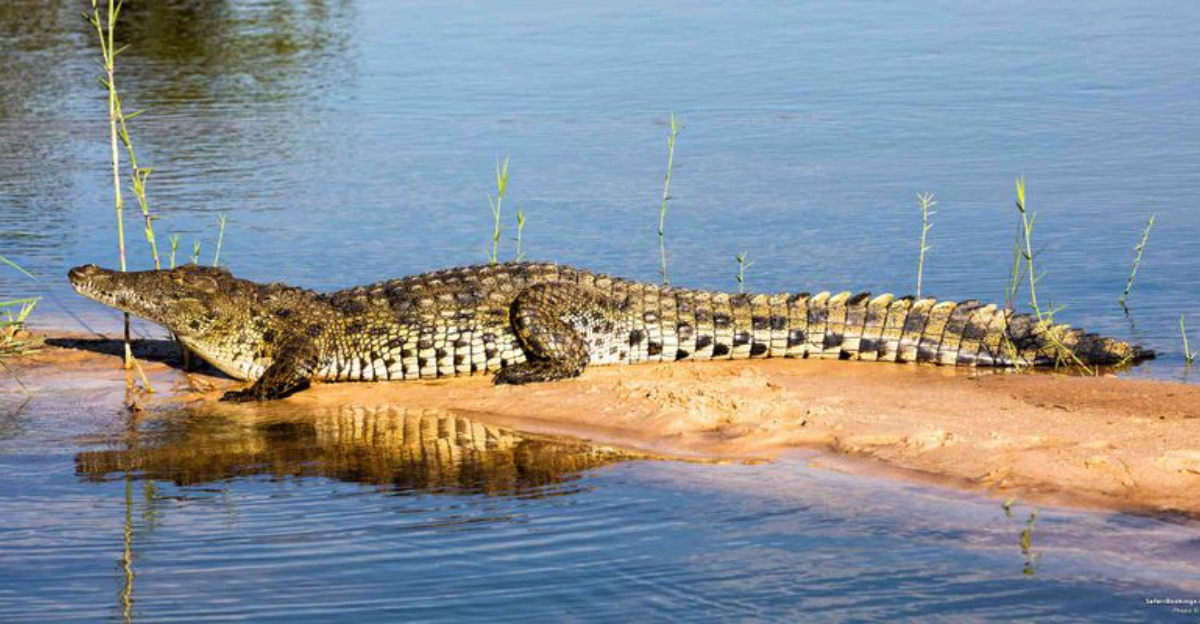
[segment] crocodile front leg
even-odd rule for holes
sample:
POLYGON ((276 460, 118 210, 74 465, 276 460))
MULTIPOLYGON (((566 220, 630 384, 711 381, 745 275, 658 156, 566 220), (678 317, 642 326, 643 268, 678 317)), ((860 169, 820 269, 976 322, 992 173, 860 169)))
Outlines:
POLYGON ((526 362, 504 366, 495 376, 494 384, 520 384, 551 381, 576 377, 582 373, 590 359, 587 343, 580 328, 607 322, 617 311, 617 307, 607 298, 593 289, 572 284, 535 284, 519 294, 512 305, 511 318, 512 328, 526 356, 526 362))
POLYGON ((294 393, 308 388, 317 365, 319 351, 314 341, 310 339, 291 340, 279 351, 274 361, 251 386, 242 390, 226 392, 222 397, 221 401, 242 402, 272 400, 284 398, 294 393))

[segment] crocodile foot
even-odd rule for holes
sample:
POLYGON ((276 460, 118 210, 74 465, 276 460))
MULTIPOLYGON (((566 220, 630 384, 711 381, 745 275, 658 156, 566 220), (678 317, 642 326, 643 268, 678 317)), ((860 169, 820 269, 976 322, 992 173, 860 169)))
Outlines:
POLYGON ((576 377, 582 373, 582 367, 576 367, 568 364, 551 361, 536 361, 508 365, 498 371, 493 380, 495 385, 521 385, 531 383, 554 381, 576 377))
POLYGON ((220 400, 227 402, 252 402, 266 399, 257 395, 253 386, 245 389, 230 391, 224 393, 220 400))

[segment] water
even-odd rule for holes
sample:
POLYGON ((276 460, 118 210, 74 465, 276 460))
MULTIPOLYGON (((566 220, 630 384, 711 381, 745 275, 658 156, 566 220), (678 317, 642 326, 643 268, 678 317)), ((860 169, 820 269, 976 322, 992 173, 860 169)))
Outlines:
MULTIPOLYGON (((1164 355, 1131 374, 1183 379, 1177 318, 1197 315, 1200 166, 1200 5, 1154 9, 1126 0, 1091 3, 1086 11, 1040 3, 858 2, 769 5, 654 3, 454 5, 376 0, 142 1, 126 6, 119 80, 129 110, 146 108, 133 127, 143 162, 155 168, 148 188, 160 239, 180 234, 179 260, 213 257, 218 213, 230 217, 221 260, 241 276, 329 289, 484 259, 492 228, 486 199, 496 158, 512 157, 507 223, 523 208, 529 255, 644 280, 658 277, 656 228, 669 112, 683 119, 667 223, 672 280, 690 286, 733 289, 736 252, 749 251, 751 289, 913 291, 920 223, 914 193, 932 189, 939 199, 925 291, 946 298, 1003 298, 1014 230, 1012 177, 1025 174, 1037 220, 1044 295, 1069 306, 1060 318, 1097 331, 1136 339, 1164 355), (1159 213, 1128 317, 1116 306, 1144 221, 1159 213)), ((7 395, 0 416, 0 609, 3 619, 189 618, 552 619, 941 619, 1136 620, 1171 614, 1144 599, 1198 595, 1195 529, 1149 519, 1044 510, 1037 526, 1035 575, 1017 545, 1024 518, 1006 519, 994 501, 816 471, 797 458, 768 466, 713 466, 645 461, 580 449, 579 442, 540 443, 541 452, 429 463, 359 442, 332 443, 320 433, 337 414, 277 414, 248 421, 228 413, 153 414, 132 430, 108 389, 75 389, 23 400, 7 395)), ((92 35, 72 4, 7 0, 0 10, 0 252, 43 277, 38 284, 0 269, 0 292, 45 297, 34 318, 41 326, 114 330, 117 316, 70 293, 63 274, 72 264, 116 262, 104 105, 92 35)), ((133 202, 126 223, 133 267, 150 266, 133 202)))
MULTIPOLYGON (((929 188, 939 200, 926 271, 926 291, 941 297, 1003 300, 1016 224, 1013 177, 1025 174, 1038 221, 1044 297, 1069 306, 1061 318, 1090 329, 1140 340, 1165 356, 1139 373, 1182 377, 1178 318, 1187 313, 1200 328, 1194 295, 1199 289, 1200 165, 1200 6, 1180 5, 1156 12, 1128 0, 1093 4, 1085 11, 1036 3, 809 3, 761 8, 664 2, 565 7, 552 3, 459 6, 362 0, 186 3, 150 0, 126 7, 128 50, 120 68, 128 109, 147 109, 134 128, 143 160, 155 169, 149 188, 160 239, 178 232, 182 262, 198 239, 204 261, 212 261, 218 212, 230 216, 222 260, 242 276, 331 289, 484 259, 492 232, 487 202, 496 158, 512 156, 505 255, 510 255, 516 207, 526 211, 528 255, 636 278, 657 279, 657 209, 665 164, 666 117, 673 110, 683 119, 668 225, 670 266, 676 284, 733 289, 736 252, 749 251, 751 289, 913 291, 920 220, 914 194, 929 188), (1143 224, 1153 211, 1159 216, 1127 319, 1117 305, 1143 224)), ((0 97, 0 252, 26 264, 46 281, 31 285, 9 270, 0 274, 4 293, 51 295, 40 311, 41 324, 115 326, 115 317, 69 293, 63 274, 73 264, 116 262, 103 90, 95 85, 96 51, 76 8, 21 0, 0 7, 0 40, 7 42, 0 97)), ((127 220, 133 266, 150 263, 133 204, 127 220)))
POLYGON ((1172 614, 1168 608, 1146 606, 1149 598, 1194 597, 1200 590, 1195 527, 1119 515, 1041 510, 1034 533, 1032 554, 1022 554, 1019 538, 1031 509, 1019 505, 1008 519, 997 502, 926 487, 855 477, 807 467, 802 456, 763 466, 703 465, 643 459, 639 454, 573 440, 531 436, 454 414, 396 408, 334 408, 304 412, 275 408, 147 413, 133 422, 122 415, 119 390, 69 390, 18 405, 10 398, 0 428, 0 611, 6 621, 65 621, 252 618, 272 620, 511 621, 548 620, 617 621, 863 619, 1133 621, 1172 614))

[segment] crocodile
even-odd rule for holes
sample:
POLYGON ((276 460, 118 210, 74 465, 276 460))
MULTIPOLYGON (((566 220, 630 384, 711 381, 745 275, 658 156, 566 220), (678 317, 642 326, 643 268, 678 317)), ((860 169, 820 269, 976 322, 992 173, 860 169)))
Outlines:
POLYGON ((69 280, 81 295, 164 326, 201 358, 235 379, 253 382, 247 387, 224 394, 223 401, 276 400, 308 387, 312 382, 406 380, 492 374, 497 385, 544 382, 577 377, 590 365, 781 357, 879 361, 989 367, 1118 365, 1154 358, 1153 351, 977 301, 959 302, 847 292, 743 294, 687 289, 620 279, 563 265, 523 262, 453 268, 325 293, 275 283, 263 284, 234 277, 227 269, 189 265, 172 269, 120 272, 87 265, 70 269, 69 280))

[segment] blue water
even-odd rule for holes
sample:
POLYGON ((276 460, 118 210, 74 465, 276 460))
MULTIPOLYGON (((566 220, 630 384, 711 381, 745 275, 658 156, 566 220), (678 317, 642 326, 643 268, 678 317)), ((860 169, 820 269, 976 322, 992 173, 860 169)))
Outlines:
MULTIPOLYGON (((1187 380, 1177 326, 1182 315, 1200 329, 1200 80, 1200 5, 1102 1, 1079 7, 1032 2, 640 3, 427 3, 377 0, 144 1, 126 6, 119 80, 129 110, 146 108, 133 127, 165 256, 167 234, 180 234, 177 261, 214 259, 218 213, 229 216, 220 261, 244 277, 329 289, 484 259, 492 231, 487 201, 496 159, 511 158, 502 257, 512 257, 516 209, 528 216, 523 239, 529 255, 634 278, 657 280, 657 225, 670 112, 681 118, 667 227, 670 273, 676 285, 734 289, 735 254, 748 251, 750 289, 914 291, 920 218, 914 194, 929 189, 939 198, 925 271, 925 293, 947 298, 1003 299, 1016 220, 1012 179, 1024 174, 1036 220, 1043 297, 1067 306, 1060 319, 1154 347, 1163 357, 1131 374, 1187 380), (1117 305, 1143 224, 1158 215, 1127 315, 1117 305)), ((711 466, 633 461, 569 472, 553 483, 506 482, 518 492, 432 489, 400 465, 391 488, 319 470, 233 470, 211 444, 245 432, 218 417, 198 433, 195 461, 212 464, 195 484, 129 465, 111 480, 77 472, 77 454, 130 445, 119 397, 61 392, 22 401, 6 395, 0 423, 0 619, 25 619, 182 618, 557 619, 937 619, 1140 620, 1171 613, 1142 604, 1148 596, 1197 596, 1195 530, 1153 520, 1043 510, 1035 541, 1041 556, 1031 577, 1017 542, 1024 518, 1005 519, 995 502, 840 476, 790 460, 772 466, 711 466), (127 526, 132 537, 132 601, 121 564, 127 526)), ((116 264, 104 98, 93 39, 75 4, 7 0, 0 10, 0 252, 41 276, 36 284, 0 266, 2 297, 41 295, 35 325, 114 331, 119 317, 70 293, 63 275, 75 263, 116 264)), ((136 204, 126 195, 131 266, 150 266, 136 204)))
MULTIPOLYGON (((673 110, 682 120, 667 228, 671 273, 676 284, 732 289, 736 254, 749 251, 748 286, 761 290, 914 291, 920 218, 914 194, 930 189, 939 201, 926 269, 926 292, 948 298, 1004 299, 1016 223, 1013 178, 1024 174, 1038 222, 1043 297, 1068 307, 1060 319, 1142 341, 1165 356, 1141 371, 1164 378, 1183 375, 1178 317, 1200 327, 1197 241, 1200 235, 1200 109, 1200 8, 1186 3, 1153 11, 1136 2, 1093 2, 1086 10, 1040 3, 806 3, 757 7, 671 3, 455 5, 361 1, 212 3, 206 10, 162 0, 127 9, 129 41, 121 77, 129 108, 146 108, 134 127, 143 162, 155 168, 149 187, 159 238, 180 233, 179 261, 187 261, 197 239, 205 262, 213 260, 218 212, 230 218, 221 260, 244 277, 334 288, 484 259, 490 245, 492 170, 497 158, 511 157, 504 254, 511 257, 517 207, 528 215, 523 239, 529 255, 647 280, 657 278, 657 216, 665 163, 666 118, 673 110), (1142 227, 1153 212, 1159 214, 1127 318, 1117 304, 1142 227)), ((74 9, 20 1, 0 9, 0 27, 11 51, 0 73, 7 87, 0 99, 0 252, 26 264, 46 282, 29 285, 13 272, 0 273, 4 293, 54 295, 41 309, 43 324, 76 325, 65 313, 105 314, 67 291, 62 273, 73 263, 116 263, 103 91, 95 85, 95 49, 74 9)), ((134 203, 127 224, 134 267, 150 263, 134 203)))
POLYGON ((17 413, 0 421, 0 611, 5 621, 188 620, 246 619, 280 621, 772 621, 819 620, 1132 621, 1175 616, 1168 607, 1146 606, 1146 599, 1195 597, 1200 592, 1199 545, 1194 526, 1109 514, 1040 509, 1028 554, 1019 545, 1032 508, 1018 503, 1009 519, 998 501, 812 468, 798 455, 772 465, 706 465, 621 458, 578 441, 520 440, 523 434, 492 429, 504 443, 476 452, 460 437, 430 434, 420 443, 384 432, 406 419, 457 419, 459 432, 468 429, 462 416, 405 410, 154 412, 129 421, 122 413, 120 390, 69 390, 6 408, 17 413))

